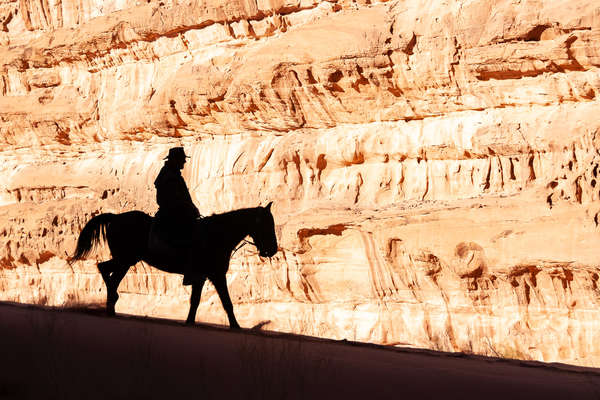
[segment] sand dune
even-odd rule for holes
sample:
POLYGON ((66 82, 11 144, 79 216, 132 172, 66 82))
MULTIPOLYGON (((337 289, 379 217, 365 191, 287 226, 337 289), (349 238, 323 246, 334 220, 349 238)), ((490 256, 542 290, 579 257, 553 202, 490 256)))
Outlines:
POLYGON ((189 327, 173 321, 125 316, 109 318, 92 309, 67 310, 49 309, 5 303, 0 305, 0 340, 1 346, 0 399, 124 399, 183 398, 290 399, 317 398, 488 399, 524 398, 531 399, 600 399, 600 370, 557 364, 498 359, 475 356, 329 340, 254 330, 230 331, 221 327, 202 325, 189 327))

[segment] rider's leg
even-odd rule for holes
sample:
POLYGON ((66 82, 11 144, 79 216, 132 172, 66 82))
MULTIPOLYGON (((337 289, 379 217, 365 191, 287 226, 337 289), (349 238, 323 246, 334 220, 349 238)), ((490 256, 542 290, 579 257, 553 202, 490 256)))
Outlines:
POLYGON ((198 265, 196 265, 195 260, 195 255, 196 253, 192 247, 188 247, 190 248, 185 249, 185 255, 183 259, 183 266, 184 274, 183 285, 189 285, 197 283, 201 278, 204 279, 198 265))

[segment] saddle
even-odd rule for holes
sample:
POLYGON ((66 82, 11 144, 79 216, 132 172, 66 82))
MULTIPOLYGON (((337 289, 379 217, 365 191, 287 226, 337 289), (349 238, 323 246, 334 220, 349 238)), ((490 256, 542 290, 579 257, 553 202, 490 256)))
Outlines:
POLYGON ((154 257, 161 259, 185 258, 194 241, 194 236, 200 234, 201 227, 199 223, 197 223, 192 232, 184 237, 171 235, 163 227, 158 218, 154 217, 150 227, 147 244, 148 252, 154 257))
POLYGON ((174 254, 179 249, 172 245, 162 238, 163 235, 158 233, 157 225, 154 219, 153 219, 148 236, 148 242, 147 247, 149 252, 156 256, 161 255, 166 256, 170 254, 174 254))

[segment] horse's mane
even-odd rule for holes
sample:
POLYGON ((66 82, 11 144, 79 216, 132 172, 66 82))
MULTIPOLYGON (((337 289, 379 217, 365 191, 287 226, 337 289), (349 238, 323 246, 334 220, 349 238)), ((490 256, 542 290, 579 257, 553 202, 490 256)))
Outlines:
POLYGON ((205 217, 200 220, 205 223, 213 224, 227 224, 241 218, 245 218, 251 215, 258 210, 258 206, 253 208, 245 208, 233 210, 224 213, 214 214, 205 217))

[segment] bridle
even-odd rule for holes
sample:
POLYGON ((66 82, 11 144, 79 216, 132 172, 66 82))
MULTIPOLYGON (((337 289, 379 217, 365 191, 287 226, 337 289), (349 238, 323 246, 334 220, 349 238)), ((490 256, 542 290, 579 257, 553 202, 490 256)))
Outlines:
POLYGON ((258 248, 254 242, 244 239, 243 239, 241 244, 237 247, 233 251, 231 256, 233 257, 234 254, 240 249, 247 244, 249 244, 253 245, 258 248))
MULTIPOLYGON (((259 231, 254 231, 256 232, 251 232, 250 236, 251 236, 253 240, 251 241, 246 239, 242 239, 242 243, 237 246, 233 251, 230 256, 233 257, 237 251, 247 244, 251 244, 251 245, 255 246, 258 251, 259 255, 263 252, 262 251, 256 243, 256 239, 260 239, 257 241, 260 243, 264 242, 263 234, 259 231), (260 233, 258 236, 255 234, 260 233)), ((258 217, 257 220, 258 222, 258 217)))

